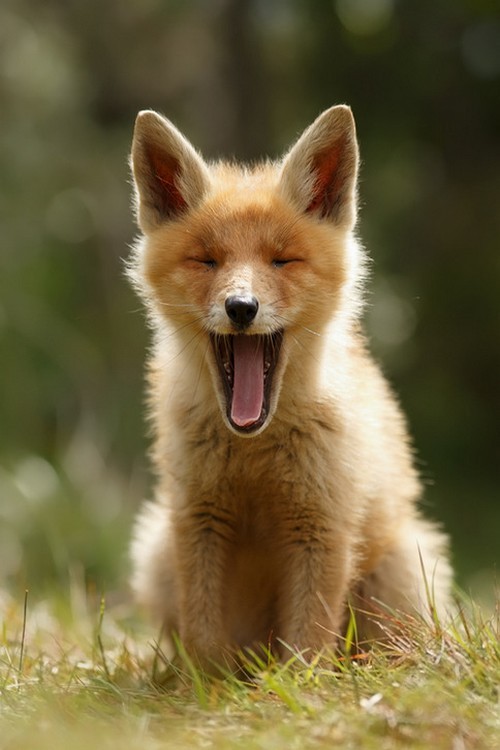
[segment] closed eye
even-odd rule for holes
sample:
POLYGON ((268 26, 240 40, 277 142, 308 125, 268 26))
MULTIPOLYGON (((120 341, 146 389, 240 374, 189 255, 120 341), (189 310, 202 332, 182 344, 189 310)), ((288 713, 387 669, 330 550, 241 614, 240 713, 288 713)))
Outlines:
POLYGON ((188 257, 186 260, 192 263, 199 264, 204 266, 208 269, 214 269, 217 265, 217 261, 209 258, 208 259, 196 257, 188 257))
POLYGON ((282 268, 286 265, 296 262, 300 262, 300 259, 294 258, 290 258, 292 259, 275 259, 272 261, 272 265, 276 268, 282 268))

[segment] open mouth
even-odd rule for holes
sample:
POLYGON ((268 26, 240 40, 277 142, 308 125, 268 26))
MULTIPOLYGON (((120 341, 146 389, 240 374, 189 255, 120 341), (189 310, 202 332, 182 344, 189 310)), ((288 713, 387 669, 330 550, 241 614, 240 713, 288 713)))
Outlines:
POLYGON ((235 430, 245 433, 253 432, 263 425, 268 417, 273 378, 278 361, 283 337, 283 330, 267 335, 254 335, 236 334, 211 336, 212 344, 226 400, 226 411, 228 419, 235 430))

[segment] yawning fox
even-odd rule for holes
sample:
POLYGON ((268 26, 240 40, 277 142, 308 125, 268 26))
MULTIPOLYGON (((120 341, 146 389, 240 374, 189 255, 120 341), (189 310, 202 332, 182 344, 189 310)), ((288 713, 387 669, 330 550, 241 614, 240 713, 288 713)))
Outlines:
POLYGON ((138 114, 131 157, 136 193, 136 216, 141 233, 128 272, 146 303, 155 337, 149 369, 150 412, 155 434, 153 457, 158 481, 156 501, 146 504, 138 520, 132 549, 135 568, 133 584, 138 599, 150 608, 168 634, 177 633, 188 653, 203 665, 220 662, 239 649, 267 644, 281 656, 286 647, 312 653, 335 644, 345 625, 349 604, 358 608, 358 637, 382 635, 380 612, 403 611, 425 615, 431 605, 442 615, 448 606, 451 576, 445 535, 420 515, 416 505, 421 493, 404 419, 391 391, 368 351, 360 321, 366 258, 355 236, 358 153, 353 117, 348 106, 334 106, 319 116, 282 160, 249 167, 227 162, 207 164, 171 122, 150 110, 138 114))

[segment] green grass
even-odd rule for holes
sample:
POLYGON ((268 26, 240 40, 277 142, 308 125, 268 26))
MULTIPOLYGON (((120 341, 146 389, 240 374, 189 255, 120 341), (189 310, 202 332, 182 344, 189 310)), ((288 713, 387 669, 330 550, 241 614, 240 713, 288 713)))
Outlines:
POLYGON ((498 687, 500 683, 500 652, 496 616, 485 618, 473 607, 457 616, 456 622, 446 633, 437 625, 410 621, 404 633, 384 648, 362 656, 351 643, 349 653, 309 665, 297 654, 284 667, 267 658, 252 667, 253 679, 245 681, 230 677, 222 681, 202 675, 186 660, 168 668, 154 640, 133 623, 119 604, 107 607, 98 600, 91 603, 77 591, 69 591, 71 606, 57 599, 37 603, 0 594, 0 750, 106 750, 142 750, 204 748, 258 750, 290 750, 308 748, 371 748, 378 750, 412 748, 463 750, 499 747, 498 687))

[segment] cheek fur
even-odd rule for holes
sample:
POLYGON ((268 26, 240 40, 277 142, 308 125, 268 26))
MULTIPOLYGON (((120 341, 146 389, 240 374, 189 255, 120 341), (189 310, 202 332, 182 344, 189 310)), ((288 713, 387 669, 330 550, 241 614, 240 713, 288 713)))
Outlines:
MULTIPOLYGON (((214 271, 190 257, 194 252, 192 246, 185 241, 186 233, 185 228, 176 226, 164 227, 148 238, 145 252, 144 273, 147 284, 157 301, 169 306, 197 306, 206 304, 210 295, 214 277, 214 271)), ((185 307, 185 313, 190 307, 185 307)))

